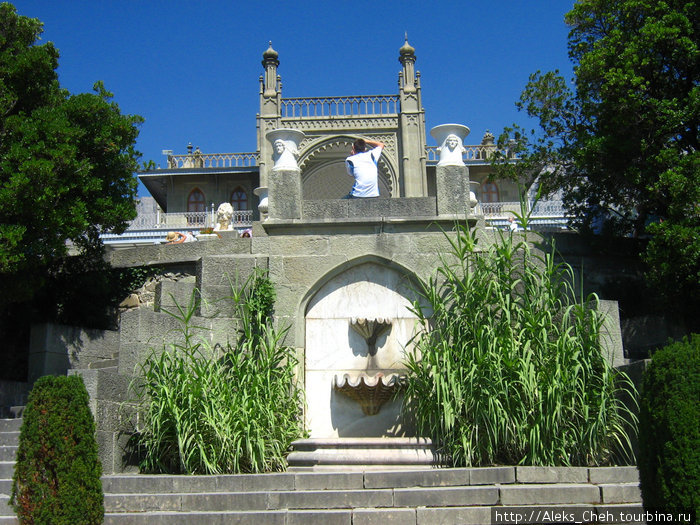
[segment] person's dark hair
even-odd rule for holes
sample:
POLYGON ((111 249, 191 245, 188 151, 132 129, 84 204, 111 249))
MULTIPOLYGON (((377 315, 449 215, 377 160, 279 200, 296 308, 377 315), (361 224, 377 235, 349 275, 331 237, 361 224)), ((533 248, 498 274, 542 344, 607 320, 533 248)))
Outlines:
POLYGON ((366 148, 366 144, 364 140, 364 139, 359 138, 354 141, 353 145, 355 152, 360 153, 360 152, 364 152, 366 148))

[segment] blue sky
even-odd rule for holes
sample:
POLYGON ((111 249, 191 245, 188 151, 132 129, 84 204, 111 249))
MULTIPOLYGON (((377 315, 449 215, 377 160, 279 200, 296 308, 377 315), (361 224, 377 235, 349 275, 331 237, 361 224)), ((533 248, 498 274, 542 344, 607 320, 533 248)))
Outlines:
POLYGON ((506 126, 526 118, 513 106, 532 71, 558 69, 571 78, 571 65, 567 56, 567 29, 562 16, 573 7, 573 0, 435 1, 338 2, 306 1, 226 1, 92 0, 22 0, 13 2, 20 14, 40 19, 44 24, 43 41, 52 41, 60 51, 59 73, 62 86, 74 93, 89 91, 96 80, 103 80, 123 112, 145 117, 137 145, 144 159, 164 165, 163 148, 184 154, 189 141, 205 153, 254 151, 256 147, 255 118, 258 108, 258 79, 262 72, 261 59, 270 39, 279 56, 284 97, 396 94, 399 69, 398 50, 404 43, 404 32, 417 54, 416 70, 420 71, 427 130, 442 123, 460 123, 472 128, 466 143, 479 143, 487 128, 497 135, 506 126))

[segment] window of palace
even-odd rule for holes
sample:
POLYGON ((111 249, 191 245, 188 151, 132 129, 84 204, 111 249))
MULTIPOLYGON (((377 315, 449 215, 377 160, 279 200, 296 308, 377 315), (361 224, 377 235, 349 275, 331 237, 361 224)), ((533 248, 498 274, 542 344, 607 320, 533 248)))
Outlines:
POLYGON ((240 211, 248 209, 248 198, 246 193, 244 189, 239 186, 234 189, 231 193, 230 202, 234 210, 240 211))
POLYGON ((187 201, 187 212, 202 212, 206 211, 206 206, 205 197, 203 192, 197 188, 195 188, 189 193, 187 201))
POLYGON ((492 202, 500 202, 498 186, 493 182, 484 182, 481 186, 481 202, 487 203, 492 202))

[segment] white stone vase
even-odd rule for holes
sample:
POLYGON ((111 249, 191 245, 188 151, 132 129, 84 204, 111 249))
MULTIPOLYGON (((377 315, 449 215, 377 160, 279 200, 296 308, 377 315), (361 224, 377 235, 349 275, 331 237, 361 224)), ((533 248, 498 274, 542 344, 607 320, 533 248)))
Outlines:
POLYGON ((471 131, 468 127, 460 124, 442 124, 431 129, 431 134, 438 144, 438 150, 440 157, 437 166, 446 166, 450 165, 457 166, 464 166, 463 155, 466 151, 463 145, 465 139, 471 131))
POLYGON ((271 171, 288 170, 299 170, 297 159, 299 155, 299 145, 306 135, 303 132, 295 129, 287 128, 282 128, 270 131, 266 135, 267 140, 272 144, 274 165, 271 171))
POLYGON ((269 202, 268 204, 268 187, 261 187, 254 189, 254 194, 259 197, 259 201, 258 208, 261 216, 261 220, 265 220, 267 218, 269 202))

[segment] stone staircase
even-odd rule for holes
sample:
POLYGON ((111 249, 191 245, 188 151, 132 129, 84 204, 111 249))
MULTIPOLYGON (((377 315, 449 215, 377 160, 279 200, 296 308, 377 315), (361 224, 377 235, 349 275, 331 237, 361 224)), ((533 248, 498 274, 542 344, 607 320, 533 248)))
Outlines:
POLYGON ((584 468, 488 467, 421 470, 338 472, 290 472, 277 474, 202 476, 174 476, 114 475, 104 477, 105 505, 105 524, 244 524, 315 525, 412 524, 416 525, 455 524, 492 524, 492 512, 514 511, 524 506, 536 511, 570 511, 573 506, 582 516, 584 511, 595 512, 642 511, 636 467, 584 468))
MULTIPOLYGON (((616 512, 622 509, 642 512, 636 467, 564 468, 530 467, 487 467, 405 470, 303 471, 253 475, 188 476, 156 475, 108 475, 103 477, 106 525, 168 524, 197 525, 237 524, 322 525, 383 525, 492 524, 492 512, 518 511, 517 507, 527 506, 537 512, 577 509, 577 512, 616 512)), ((0 524, 18 523, 8 502, 21 419, 0 420, 0 524)))
POLYGON ((12 486, 12 480, 20 430, 22 420, 18 418, 12 419, 0 419, 0 524, 11 524, 18 523, 13 510, 9 503, 12 486))

